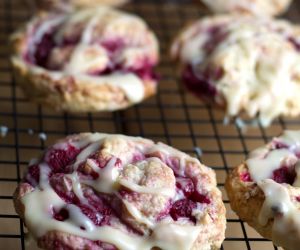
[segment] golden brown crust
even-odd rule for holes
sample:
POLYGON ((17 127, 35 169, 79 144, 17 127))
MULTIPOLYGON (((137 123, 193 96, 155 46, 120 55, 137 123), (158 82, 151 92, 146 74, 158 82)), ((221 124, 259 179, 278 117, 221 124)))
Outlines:
MULTIPOLYGON (((64 76, 58 79, 54 79, 44 70, 40 69, 39 72, 32 72, 23 61, 18 58, 13 58, 12 61, 14 68, 15 75, 17 83, 22 87, 29 99, 40 104, 44 104, 57 110, 63 110, 73 112, 78 112, 106 110, 112 111, 126 108, 133 105, 127 98, 123 89, 113 85, 109 82, 100 85, 95 83, 86 82, 71 76, 64 76)), ((148 98, 156 93, 156 82, 154 81, 148 80, 143 83, 145 88, 144 91, 144 98, 148 98)))
POLYGON ((261 189, 253 182, 245 182, 241 180, 241 175, 244 173, 249 172, 245 164, 241 164, 232 171, 228 176, 225 183, 225 188, 227 192, 232 210, 236 212, 240 219, 246 222, 251 226, 255 228, 262 236, 268 239, 272 239, 272 229, 273 221, 270 220, 267 225, 261 226, 258 220, 259 214, 262 206, 265 199, 264 195, 261 189))

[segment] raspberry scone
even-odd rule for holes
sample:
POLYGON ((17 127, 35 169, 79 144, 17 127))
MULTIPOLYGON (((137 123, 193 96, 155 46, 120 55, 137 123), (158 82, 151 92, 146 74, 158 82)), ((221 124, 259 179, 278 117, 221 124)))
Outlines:
POLYGON ((300 28, 285 21, 246 16, 230 16, 225 15, 204 18, 187 27, 175 40, 172 46, 171 53, 173 58, 180 61, 182 78, 187 88, 203 99, 224 109, 228 117, 235 117, 242 113, 246 113, 251 118, 258 117, 263 126, 268 126, 274 118, 280 115, 295 116, 299 115, 300 109, 300 28))
POLYGON ((100 5, 119 6, 129 1, 127 0, 62 0, 35 0, 35 3, 39 8, 48 10, 52 8, 57 9, 65 10, 69 10, 74 8, 78 8, 94 6, 100 5))
POLYGON ((265 146, 253 151, 249 156, 245 162, 233 170, 226 181, 225 187, 229 197, 232 209, 237 213, 239 217, 253 227, 264 237, 273 241, 275 245, 280 246, 289 250, 298 250, 300 242, 300 131, 286 131, 279 137, 273 139, 270 143, 265 146))
POLYGON ((215 172, 203 165, 196 159, 164 144, 137 137, 129 137, 121 135, 95 134, 86 133, 77 135, 70 136, 50 147, 40 159, 32 162, 23 180, 15 192, 14 199, 16 211, 24 221, 29 231, 36 239, 39 247, 46 249, 98 249, 111 250, 115 249, 142 250, 160 249, 175 250, 204 249, 219 249, 224 238, 225 224, 225 209, 220 192, 216 186, 215 172))
POLYGON ((206 6, 214 12, 219 13, 241 13, 252 14, 262 16, 273 16, 278 15, 282 13, 287 10, 292 1, 293 0, 213 0, 215 1, 207 0, 201 0, 206 6))
POLYGON ((139 102, 156 93, 157 78, 153 71, 153 67, 157 64, 159 58, 158 49, 158 43, 156 37, 143 20, 136 16, 105 7, 96 7, 73 12, 68 14, 56 13, 43 13, 29 22, 24 28, 14 34, 12 38, 14 53, 12 60, 16 73, 17 80, 30 98, 40 103, 49 105, 57 109, 75 112, 86 111, 114 110, 122 109, 139 102))

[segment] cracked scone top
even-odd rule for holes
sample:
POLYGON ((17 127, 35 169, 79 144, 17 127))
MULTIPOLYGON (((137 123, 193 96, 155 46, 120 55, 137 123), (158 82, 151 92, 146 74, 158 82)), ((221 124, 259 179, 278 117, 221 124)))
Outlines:
POLYGON ((155 36, 142 19, 136 16, 106 7, 96 7, 67 13, 42 13, 30 21, 27 25, 12 36, 12 43, 14 50, 12 61, 16 72, 17 80, 30 98, 41 103, 47 104, 59 110, 76 111, 93 111, 122 109, 139 102, 156 92, 157 78, 152 69, 158 63, 158 44, 155 36))
POLYGON ((268 144, 251 152, 245 163, 237 167, 231 174, 227 180, 225 185, 230 201, 231 206, 238 215, 252 226, 263 236, 273 241, 275 245, 283 247, 284 249, 293 250, 299 249, 300 239, 300 131, 286 131, 279 137, 275 138, 268 144))
POLYGON ((171 52, 174 59, 180 60, 183 81, 190 90, 203 99, 212 103, 226 110, 226 116, 234 117, 244 112, 251 118, 258 117, 264 127, 270 124, 272 120, 280 115, 295 116, 299 115, 300 109, 300 28, 285 21, 264 18, 244 16, 218 16, 201 19, 185 29, 174 41, 171 52))
POLYGON ((121 135, 95 134, 86 133, 67 137, 51 146, 39 160, 32 161, 23 180, 15 192, 14 199, 16 210, 24 221, 29 231, 37 241, 39 246, 45 249, 58 249, 149 250, 153 249, 180 250, 204 250, 220 248, 225 232, 225 208, 222 201, 221 192, 217 189, 214 171, 201 164, 197 159, 161 143, 155 143, 150 140, 137 137, 129 137, 121 135))
POLYGON ((219 13, 249 13, 262 16, 272 16, 280 14, 286 10, 289 6, 292 0, 212 0, 200 0, 214 12, 219 13))

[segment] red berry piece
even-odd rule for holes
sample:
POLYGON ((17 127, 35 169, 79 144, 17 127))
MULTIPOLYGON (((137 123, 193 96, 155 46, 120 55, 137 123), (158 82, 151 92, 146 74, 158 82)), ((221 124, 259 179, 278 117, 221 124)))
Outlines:
POLYGON ((64 150, 60 149, 56 149, 52 148, 47 154, 46 153, 45 160, 53 171, 57 173, 60 172, 66 173, 65 172, 66 168, 65 167, 69 164, 75 159, 79 152, 79 149, 78 149, 71 145, 67 145, 69 146, 64 150))
POLYGON ((252 182, 253 181, 251 177, 249 172, 245 172, 240 174, 240 179, 244 182, 252 182))
POLYGON ((281 167, 273 172, 273 176, 272 179, 278 183, 286 183, 292 185, 294 183, 296 176, 296 174, 295 169, 293 169, 286 167, 281 167))
POLYGON ((72 189, 72 181, 68 178, 63 175, 64 174, 58 173, 60 174, 54 174, 54 175, 50 177, 50 184, 55 192, 66 202, 75 204, 79 202, 79 200, 75 194, 72 189))
POLYGON ((172 206, 170 210, 170 214, 173 219, 177 221, 180 218, 188 218, 192 221, 195 221, 195 219, 192 215, 192 210, 196 207, 196 203, 187 199, 182 199, 177 201, 172 205, 172 206))
POLYGON ((177 179, 176 177, 176 185, 178 189, 182 190, 184 194, 186 197, 190 197, 193 192, 194 194, 194 185, 191 179, 189 178, 178 177, 177 179))
POLYGON ((64 221, 68 219, 69 217, 69 213, 67 209, 63 208, 61 210, 57 212, 54 209, 53 214, 53 218, 59 221, 64 221))
POLYGON ((39 165, 31 165, 33 166, 29 166, 27 173, 25 177, 25 180, 30 184, 35 187, 39 182, 40 172, 39 165))
POLYGON ((211 201, 210 200, 206 195, 200 194, 196 189, 193 194, 192 194, 190 198, 191 198, 192 201, 201 203, 210 204, 211 201))

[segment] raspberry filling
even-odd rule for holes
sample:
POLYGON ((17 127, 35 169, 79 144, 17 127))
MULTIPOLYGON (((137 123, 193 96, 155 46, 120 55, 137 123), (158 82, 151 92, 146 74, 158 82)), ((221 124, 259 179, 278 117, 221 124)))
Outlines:
POLYGON ((245 172, 240 174, 240 179, 244 182, 252 182, 253 181, 251 177, 249 172, 245 172))
MULTIPOLYGON (((217 95, 217 90, 213 83, 212 83, 209 75, 200 73, 195 74, 195 70, 194 70, 192 65, 187 65, 182 75, 182 80, 185 84, 187 88, 198 96, 203 97, 203 96, 214 97, 217 95)), ((216 77, 220 77, 217 74, 216 77)), ((220 74, 219 72, 216 73, 220 74)))
POLYGON ((178 219, 183 218, 187 218, 194 222, 195 224, 196 220, 195 218, 192 214, 194 208, 195 209, 197 205, 196 204, 196 203, 190 200, 186 199, 182 199, 180 200, 179 200, 174 203, 173 204, 170 210, 170 214, 173 219, 177 221, 178 219))
MULTIPOLYGON (((34 64, 49 70, 58 71, 64 70, 63 69, 64 64, 61 62, 68 62, 72 56, 72 53, 76 50, 76 46, 80 45, 84 30, 83 24, 78 23, 79 28, 73 30, 74 34, 67 34, 59 43, 55 38, 64 23, 63 22, 53 27, 49 27, 47 31, 42 31, 42 22, 35 27, 35 33, 43 32, 40 38, 34 38, 35 34, 31 35, 33 38, 29 40, 28 48, 24 55, 24 59, 29 63, 34 64), (54 63, 51 60, 51 54, 57 49, 59 49, 58 62, 54 63)), ((127 49, 135 48, 139 49, 138 45, 133 45, 125 42, 126 38, 122 38, 112 39, 111 38, 101 38, 94 39, 88 44, 91 46, 98 46, 106 51, 110 61, 104 69, 103 65, 99 65, 99 70, 96 68, 91 71, 85 72, 86 74, 96 76, 105 76, 115 72, 124 73, 133 73, 145 80, 157 80, 157 76, 154 72, 153 67, 155 66, 156 62, 151 61, 147 56, 142 56, 140 60, 133 66, 126 66, 118 57, 118 55, 127 49), (99 39, 103 39, 100 42, 99 39)), ((48 22, 50 20, 44 20, 44 22, 48 22)), ((57 17, 51 17, 52 19, 57 17)))
POLYGON ((213 52, 216 47, 225 40, 229 33, 225 30, 224 29, 224 25, 222 24, 223 25, 218 25, 210 27, 206 32, 208 33, 209 37, 209 38, 204 45, 203 48, 205 51, 207 55, 208 55, 213 52))
POLYGON ((178 219, 183 218, 187 218, 191 220, 192 222, 196 222, 196 218, 192 215, 193 209, 197 208, 197 202, 200 203, 210 204, 210 199, 205 195, 199 193, 195 188, 193 181, 189 178, 178 177, 177 176, 176 181, 177 192, 180 191, 184 194, 184 198, 176 201, 172 204, 170 211, 170 214, 173 219, 177 221, 178 219))
POLYGON ((53 149, 47 152, 47 153, 44 160, 51 168, 54 173, 59 172, 63 172, 68 171, 66 167, 68 164, 72 163, 80 151, 80 150, 69 144, 68 144, 66 148, 64 149, 53 149))
POLYGON ((293 37, 289 37, 288 40, 290 42, 291 42, 297 51, 300 52, 300 42, 293 37))
MULTIPOLYGON (((297 176, 296 169, 295 170, 296 165, 295 158, 293 157, 291 158, 294 160, 286 159, 284 160, 288 163, 282 163, 282 166, 272 172, 271 179, 278 183, 284 183, 292 185, 295 181, 297 176)), ((297 156, 296 161, 300 158, 300 153, 298 147, 293 146, 289 145, 283 141, 278 138, 274 138, 270 144, 269 148, 270 146, 271 151, 265 152, 261 151, 263 152, 257 156, 261 159, 265 159, 270 153, 270 152, 274 152, 277 150, 284 150, 290 152, 292 156, 297 156)), ((240 177, 241 181, 246 182, 253 182, 253 181, 249 172, 242 172, 244 173, 240 173, 240 177)))
POLYGON ((294 182, 296 177, 296 173, 295 168, 289 168, 285 166, 282 167, 274 171, 273 174, 272 179, 278 183, 286 183, 292 185, 293 185, 294 182))
MULTIPOLYGON (((284 183, 288 184, 293 185, 294 182, 296 178, 297 173, 296 175, 295 167, 291 167, 283 166, 273 171, 271 179, 278 183, 284 183)), ((246 173, 241 173, 240 176, 241 181, 246 182, 253 182, 249 172, 244 172, 246 173)))

